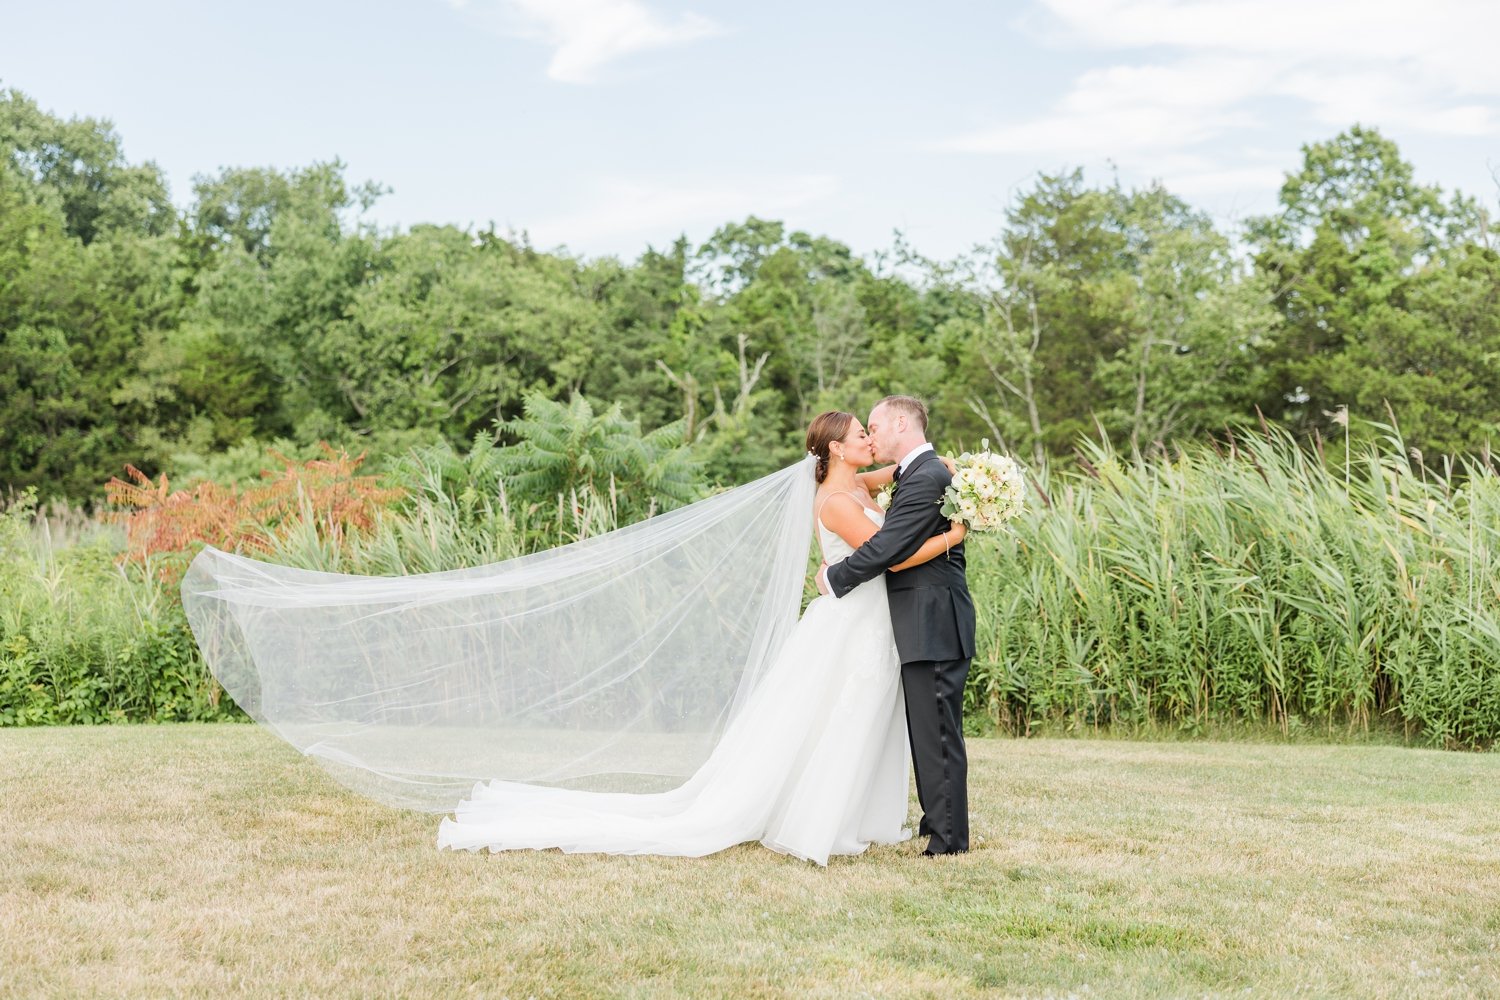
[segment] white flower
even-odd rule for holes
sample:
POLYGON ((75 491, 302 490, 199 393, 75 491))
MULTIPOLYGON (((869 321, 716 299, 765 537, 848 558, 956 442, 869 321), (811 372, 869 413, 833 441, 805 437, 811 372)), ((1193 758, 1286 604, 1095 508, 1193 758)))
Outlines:
POLYGON ((944 513, 951 518, 960 520, 974 530, 991 530, 1016 516, 1023 507, 1025 494, 1024 475, 1019 465, 1007 456, 991 454, 987 450, 976 454, 964 453, 956 461, 956 469, 950 485, 944 495, 944 513))

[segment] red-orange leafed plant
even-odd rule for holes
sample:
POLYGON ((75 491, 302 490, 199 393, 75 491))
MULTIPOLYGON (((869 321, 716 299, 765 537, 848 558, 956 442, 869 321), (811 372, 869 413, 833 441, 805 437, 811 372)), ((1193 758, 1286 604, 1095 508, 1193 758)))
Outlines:
POLYGON ((268 552, 278 528, 310 519, 321 537, 337 542, 350 532, 371 529, 379 509, 404 495, 403 489, 380 487, 376 477, 354 475, 366 455, 354 457, 324 444, 328 458, 298 463, 272 450, 271 455, 284 466, 281 470, 262 470, 263 483, 243 489, 205 481, 190 490, 171 491, 166 474, 154 481, 132 465, 125 468, 133 483, 115 477, 105 486, 108 503, 128 509, 119 513, 128 533, 125 560, 146 563, 154 558, 163 577, 180 576, 188 560, 169 558, 176 553, 188 557, 196 550, 193 543, 206 543, 225 550, 258 553, 268 552))

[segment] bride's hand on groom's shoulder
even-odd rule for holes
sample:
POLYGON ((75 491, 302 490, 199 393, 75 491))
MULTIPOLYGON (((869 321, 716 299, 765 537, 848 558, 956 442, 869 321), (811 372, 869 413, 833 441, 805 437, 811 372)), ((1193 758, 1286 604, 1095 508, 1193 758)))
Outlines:
POLYGON ((955 460, 947 456, 939 456, 939 460, 946 468, 951 476, 956 475, 957 469, 955 460))

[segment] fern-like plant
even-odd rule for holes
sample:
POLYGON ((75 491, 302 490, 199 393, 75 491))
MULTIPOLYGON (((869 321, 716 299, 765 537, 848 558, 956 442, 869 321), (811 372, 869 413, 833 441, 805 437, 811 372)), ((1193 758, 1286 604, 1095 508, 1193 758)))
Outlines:
POLYGON ((704 495, 701 470, 683 443, 683 425, 678 421, 643 434, 638 420, 626 419, 618 402, 600 414, 583 395, 574 395, 566 405, 533 393, 525 398, 523 415, 500 424, 501 431, 515 439, 515 444, 498 451, 501 472, 513 498, 531 502, 556 502, 558 497, 581 493, 608 499, 623 521, 637 520, 660 510, 688 504, 704 495))

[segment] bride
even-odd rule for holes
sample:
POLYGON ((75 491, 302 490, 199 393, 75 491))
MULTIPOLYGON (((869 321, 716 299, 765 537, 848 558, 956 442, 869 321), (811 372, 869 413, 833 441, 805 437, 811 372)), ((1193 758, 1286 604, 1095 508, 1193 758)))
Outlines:
MULTIPOLYGON (((841 598, 815 599, 799 620, 814 527, 828 562, 845 557, 876 532, 883 515, 871 499, 892 477, 892 467, 869 472, 873 444, 851 413, 824 413, 807 430, 807 458, 779 472, 617 530, 500 563, 438 572, 369 576, 277 565, 207 546, 196 555, 182 583, 183 608, 208 667, 239 708, 355 790, 393 806, 453 815, 440 825, 440 846, 459 849, 559 848, 566 851, 704 855, 750 840, 815 862, 903 838, 907 800, 905 723, 884 578, 873 579, 841 598)), ((964 537, 958 526, 929 540, 901 569, 941 555, 964 537)))
MULTIPOLYGON (((500 850, 557 848, 571 852, 702 856, 754 839, 773 850, 825 865, 830 855, 860 853, 872 843, 888 844, 907 839, 907 743, 898 664, 883 578, 875 578, 841 599, 814 599, 705 762, 680 788, 650 794, 586 791, 507 781, 482 782, 439 828, 438 843, 443 848, 500 850)), ((892 467, 862 473, 874 460, 872 443, 858 419, 848 412, 827 412, 812 420, 806 441, 818 486, 813 514, 825 561, 842 560, 876 532, 884 516, 874 497, 892 478, 892 467)), ((945 535, 931 537, 913 557, 891 569, 898 572, 940 556, 963 540, 965 528, 956 522, 945 535)))

